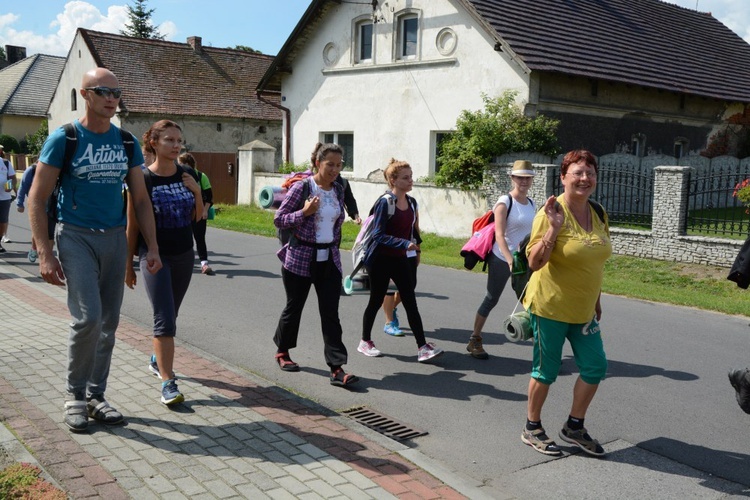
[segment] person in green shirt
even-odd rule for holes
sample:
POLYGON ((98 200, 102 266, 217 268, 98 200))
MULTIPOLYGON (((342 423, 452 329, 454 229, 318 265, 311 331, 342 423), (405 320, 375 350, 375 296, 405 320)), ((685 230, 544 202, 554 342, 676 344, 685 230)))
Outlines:
POLYGON ((205 173, 201 172, 197 169, 195 158, 189 153, 183 153, 178 157, 178 162, 191 168, 196 171, 200 179, 200 185, 202 194, 203 208, 202 218, 197 221, 193 221, 193 233, 201 265, 201 273, 207 275, 215 275, 213 269, 209 266, 206 241, 207 222, 210 210, 213 204, 212 199, 212 190, 209 178, 205 173))

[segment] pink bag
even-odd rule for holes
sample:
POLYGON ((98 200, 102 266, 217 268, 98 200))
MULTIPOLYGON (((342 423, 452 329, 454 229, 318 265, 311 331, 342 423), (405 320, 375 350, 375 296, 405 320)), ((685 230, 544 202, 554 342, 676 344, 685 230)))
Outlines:
POLYGON ((495 224, 489 224, 484 227, 472 235, 462 248, 460 254, 464 259, 464 267, 471 270, 475 267, 478 262, 484 262, 487 256, 492 249, 495 239, 495 224))

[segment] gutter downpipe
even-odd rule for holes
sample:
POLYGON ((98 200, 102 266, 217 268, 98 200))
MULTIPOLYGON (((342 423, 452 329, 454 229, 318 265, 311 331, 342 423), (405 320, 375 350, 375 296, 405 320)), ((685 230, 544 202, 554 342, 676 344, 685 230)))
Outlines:
POLYGON ((279 109, 284 113, 284 120, 285 124, 284 129, 285 142, 284 153, 284 162, 287 163, 290 161, 290 146, 291 140, 290 117, 290 110, 287 108, 278 104, 265 99, 262 95, 262 91, 256 91, 256 96, 260 101, 279 109))

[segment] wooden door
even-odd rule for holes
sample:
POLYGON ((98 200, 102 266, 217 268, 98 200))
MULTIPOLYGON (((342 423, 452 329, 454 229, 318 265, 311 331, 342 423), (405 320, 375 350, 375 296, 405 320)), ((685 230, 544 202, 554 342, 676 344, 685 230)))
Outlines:
POLYGON ((201 152, 190 152, 196 160, 197 168, 208 176, 212 186, 213 196, 213 203, 237 204, 237 156, 233 153, 201 152))

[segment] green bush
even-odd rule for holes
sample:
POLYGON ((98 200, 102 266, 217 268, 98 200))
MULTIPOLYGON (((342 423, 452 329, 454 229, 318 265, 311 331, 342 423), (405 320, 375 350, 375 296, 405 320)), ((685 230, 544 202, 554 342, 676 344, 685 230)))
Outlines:
POLYGON ((456 123, 456 131, 441 142, 437 161, 442 165, 435 177, 436 184, 440 186, 453 186, 463 189, 475 189, 481 186, 485 169, 493 157, 508 153, 526 151, 552 156, 557 155, 559 151, 556 134, 559 121, 540 115, 532 118, 525 116, 515 100, 518 93, 514 91, 506 91, 500 96, 492 99, 483 93, 484 110, 474 112, 466 110, 462 111, 456 123))
POLYGON ((48 126, 48 122, 45 118, 42 122, 40 126, 34 134, 30 136, 27 134, 25 139, 27 144, 27 153, 39 156, 43 145, 49 134, 48 126))
POLYGON ((279 166, 279 172, 285 174, 303 172, 310 169, 311 166, 309 161, 306 161, 299 164, 295 164, 290 162, 286 162, 279 166))
POLYGON ((9 135, 4 134, 0 136, 0 145, 2 145, 6 154, 12 153, 14 154, 21 153, 21 148, 19 142, 13 137, 9 135))

